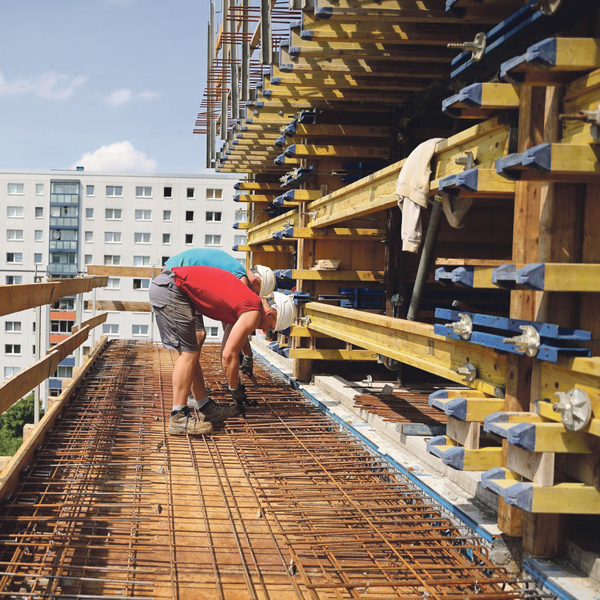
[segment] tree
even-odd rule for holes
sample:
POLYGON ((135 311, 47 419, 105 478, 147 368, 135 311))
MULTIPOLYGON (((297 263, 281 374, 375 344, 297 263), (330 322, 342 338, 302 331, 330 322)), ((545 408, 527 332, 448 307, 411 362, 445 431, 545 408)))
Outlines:
POLYGON ((16 403, 0 416, 0 456, 4 456, 13 455, 21 445, 23 440, 23 428, 25 424, 34 422, 34 394, 32 393, 27 396, 16 403))

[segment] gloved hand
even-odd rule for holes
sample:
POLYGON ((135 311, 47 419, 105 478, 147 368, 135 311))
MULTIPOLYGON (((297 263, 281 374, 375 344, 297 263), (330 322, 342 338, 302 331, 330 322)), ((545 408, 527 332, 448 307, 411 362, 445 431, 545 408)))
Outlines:
POLYGON ((244 355, 240 367, 240 371, 245 375, 251 378, 253 377, 253 357, 244 355))
POLYGON ((245 414, 244 402, 247 402, 246 390, 243 384, 239 383, 237 389, 228 388, 231 393, 232 397, 239 409, 241 414, 245 414))

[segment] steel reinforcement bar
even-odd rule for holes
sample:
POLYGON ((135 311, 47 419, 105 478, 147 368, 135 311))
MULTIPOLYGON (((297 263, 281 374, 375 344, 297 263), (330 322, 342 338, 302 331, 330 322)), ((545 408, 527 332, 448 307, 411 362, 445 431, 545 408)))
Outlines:
MULTIPOLYGON (((486 544, 467 527, 456 522, 420 490, 281 379, 257 364, 255 381, 247 383, 249 397, 257 401, 244 418, 234 418, 210 436, 197 438, 168 435, 168 417, 171 406, 171 373, 176 355, 147 343, 111 341, 22 474, 16 490, 2 501, 0 517, 0 597, 47 598, 360 598, 541 598, 539 591, 507 574, 488 559, 486 544)), ((202 362, 216 402, 230 401, 219 366, 218 347, 204 348, 202 362)))

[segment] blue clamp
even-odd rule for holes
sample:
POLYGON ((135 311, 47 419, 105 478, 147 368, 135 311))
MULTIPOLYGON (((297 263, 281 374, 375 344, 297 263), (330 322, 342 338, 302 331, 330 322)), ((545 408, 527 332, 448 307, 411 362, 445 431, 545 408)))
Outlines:
POLYGON ((509 289, 513 288, 516 281, 516 267, 512 264, 504 264, 492 270, 491 281, 493 284, 503 288, 509 289))

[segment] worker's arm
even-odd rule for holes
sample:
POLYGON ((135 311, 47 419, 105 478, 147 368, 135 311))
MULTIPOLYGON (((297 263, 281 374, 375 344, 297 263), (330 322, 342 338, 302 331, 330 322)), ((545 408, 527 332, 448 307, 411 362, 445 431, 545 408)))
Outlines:
POLYGON ((239 384, 239 353, 245 343, 248 343, 248 335, 257 328, 260 321, 260 311, 249 311, 242 314, 230 330, 224 345, 222 355, 222 363, 226 376, 228 385, 231 390, 238 388, 239 384))
MULTIPOLYGON (((222 343, 222 352, 223 352, 233 325, 226 323, 222 323, 224 332, 222 343)), ((252 350, 249 337, 247 337, 241 349, 244 356, 248 357, 252 357, 252 350)))

